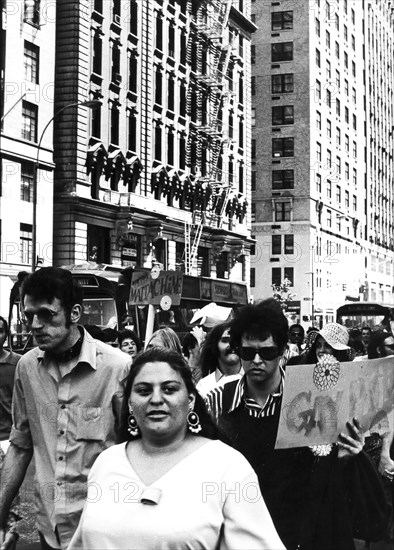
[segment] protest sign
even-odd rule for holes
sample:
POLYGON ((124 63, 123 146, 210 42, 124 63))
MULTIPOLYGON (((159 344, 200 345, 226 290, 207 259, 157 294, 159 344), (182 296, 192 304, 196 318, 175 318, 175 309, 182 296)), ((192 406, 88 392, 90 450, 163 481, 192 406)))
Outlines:
POLYGON ((366 434, 376 432, 381 434, 386 433, 393 424, 394 378, 394 356, 379 359, 340 363, 335 360, 329 360, 316 365, 304 365, 288 366, 286 372, 278 432, 275 448, 286 448, 325 444, 336 442, 340 432, 347 433, 346 422, 353 418, 357 418, 366 434))
POLYGON ((172 305, 179 305, 181 298, 183 279, 183 273, 178 271, 168 271, 160 270, 153 279, 151 273, 139 272, 133 273, 129 299, 129 305, 159 305, 164 297, 169 297, 171 301, 172 305))

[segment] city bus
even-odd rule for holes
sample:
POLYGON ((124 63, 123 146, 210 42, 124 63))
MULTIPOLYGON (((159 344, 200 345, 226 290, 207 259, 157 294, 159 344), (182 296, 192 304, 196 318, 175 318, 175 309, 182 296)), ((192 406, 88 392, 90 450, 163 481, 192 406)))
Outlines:
POLYGON ((394 306, 385 305, 374 302, 360 302, 362 301, 348 303, 338 308, 336 314, 336 319, 338 323, 343 325, 350 329, 355 328, 360 328, 364 326, 368 326, 373 330, 385 328, 390 331, 390 323, 394 318, 394 306))

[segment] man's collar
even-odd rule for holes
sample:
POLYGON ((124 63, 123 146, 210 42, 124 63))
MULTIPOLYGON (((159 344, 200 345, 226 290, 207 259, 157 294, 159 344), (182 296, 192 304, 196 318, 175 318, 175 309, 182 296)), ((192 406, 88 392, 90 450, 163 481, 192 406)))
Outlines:
MULTIPOLYGON (((90 335, 83 327, 78 325, 78 327, 83 333, 83 340, 81 348, 79 355, 70 361, 70 371, 78 364, 83 363, 87 364, 96 371, 96 342, 90 335)), ((45 351, 39 350, 37 358, 38 360, 43 366, 47 366, 52 360, 45 351)))
MULTIPOLYGON (((236 386, 232 403, 228 411, 229 413, 234 411, 238 407, 239 407, 244 399, 247 398, 246 393, 246 380, 245 373, 238 382, 236 386)), ((269 395, 273 398, 277 398, 281 396, 283 392, 284 376, 285 376, 283 368, 280 366, 280 370, 281 378, 279 387, 277 391, 269 395)))

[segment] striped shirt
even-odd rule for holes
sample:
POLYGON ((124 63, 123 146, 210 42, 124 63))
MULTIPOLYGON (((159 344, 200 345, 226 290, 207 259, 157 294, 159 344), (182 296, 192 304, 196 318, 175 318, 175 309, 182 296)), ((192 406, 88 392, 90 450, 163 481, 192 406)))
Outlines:
POLYGON ((284 370, 280 365, 281 381, 278 390, 268 396, 263 407, 246 394, 245 375, 239 380, 235 387, 230 406, 225 411, 223 405, 223 394, 226 387, 230 382, 214 389, 207 394, 205 401, 209 411, 217 423, 223 413, 230 413, 243 404, 249 415, 256 418, 266 417, 274 415, 278 407, 280 407, 283 390, 284 378, 284 370))

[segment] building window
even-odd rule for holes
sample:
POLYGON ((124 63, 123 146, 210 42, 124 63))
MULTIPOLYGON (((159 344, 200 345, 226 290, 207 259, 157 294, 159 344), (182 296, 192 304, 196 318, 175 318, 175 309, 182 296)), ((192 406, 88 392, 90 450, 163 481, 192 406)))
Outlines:
POLYGON ((274 255, 280 255, 281 253, 281 235, 272 235, 272 247, 271 254, 274 255))
POLYGON ((331 46, 330 32, 326 30, 326 46, 329 50, 331 46))
POLYGON ((283 11, 279 12, 273 12, 271 15, 271 30, 273 31, 284 30, 293 28, 293 11, 283 11))
POLYGON ((129 58, 129 90, 134 93, 137 93, 137 85, 138 65, 137 57, 131 54, 129 58))
POLYGON ((289 93, 293 92, 294 88, 294 75, 290 73, 291 74, 286 74, 272 75, 271 79, 272 87, 272 94, 281 93, 289 93))
POLYGON ((335 45, 335 55, 339 60, 340 54, 339 44, 336 40, 335 45))
POLYGON ((284 251, 285 255, 289 255, 294 254, 294 235, 290 234, 292 235, 285 235, 284 238, 284 251))
POLYGON ((175 56, 175 29, 173 25, 168 26, 168 53, 170 57, 174 58, 175 56))
POLYGON ((326 75, 328 82, 331 78, 331 64, 329 60, 327 60, 326 63, 326 75))
POLYGON ((315 31, 317 36, 320 37, 320 20, 317 18, 315 18, 315 31))
POLYGON ((101 107, 99 108, 93 109, 91 113, 91 134, 93 137, 100 138, 101 136, 101 107))
POLYGON ((316 66, 320 68, 321 66, 321 59, 320 50, 316 48, 315 52, 315 56, 316 66))
POLYGON ((98 29, 93 36, 93 64, 92 62, 93 68, 93 72, 98 75, 102 75, 102 40, 101 35, 98 29))
POLYGON ((282 43, 271 44, 271 62, 288 61, 293 60, 293 42, 280 42, 282 43))
POLYGON ((353 169, 353 186, 356 187, 357 185, 357 171, 354 167, 353 169))
POLYGON ((355 23, 355 13, 354 9, 351 9, 351 21, 354 26, 355 23))
POLYGON ((33 25, 38 26, 40 25, 40 0, 25 0, 24 5, 24 21, 33 25))
POLYGON ((357 145, 355 141, 353 141, 353 157, 356 158, 357 158, 357 145))
POLYGON ((21 137, 26 140, 33 142, 37 142, 37 134, 38 112, 38 106, 26 101, 22 101, 22 124, 21 137))
POLYGON ((174 111, 174 103, 175 89, 175 85, 174 76, 171 74, 169 74, 168 79, 167 102, 167 106, 168 110, 173 111, 174 111))
POLYGON ((327 137, 331 138, 332 136, 332 124, 330 120, 328 118, 327 121, 327 137))
POLYGON ((356 65, 354 61, 352 61, 352 73, 353 77, 356 77, 356 65))
POLYGON ((336 230, 339 232, 341 232, 341 219, 339 215, 337 213, 336 218, 336 230))
POLYGON ((327 89, 326 92, 326 103, 328 107, 331 107, 331 102, 332 100, 331 95, 331 91, 327 89))
POLYGON ((345 203, 345 207, 349 208, 349 191, 345 190, 345 197, 344 201, 345 203))
POLYGON ((290 286, 293 287, 294 285, 294 268, 290 267, 285 267, 284 270, 284 278, 290 282, 290 286))
POLYGON ((272 281, 271 279, 272 285, 280 286, 282 282, 281 279, 281 268, 272 268, 272 281))
POLYGON ((340 31, 339 30, 339 17, 338 13, 335 13, 334 17, 335 19, 335 26, 336 30, 340 31))
POLYGON ((25 80, 37 84, 39 83, 39 48, 35 45, 25 40, 24 45, 24 72, 25 80))
POLYGON ((28 202, 32 202, 33 200, 34 172, 34 165, 30 163, 21 163, 21 192, 20 196, 21 200, 28 202))
POLYGON ((355 36, 353 35, 351 35, 351 47, 354 52, 355 50, 355 36))
POLYGON ((339 116, 340 116, 340 101, 337 97, 336 102, 336 115, 339 116))
POLYGON ((161 68, 156 68, 155 79, 155 101, 158 105, 162 105, 162 73, 160 69, 161 68))
POLYGON ((103 8, 103 0, 94 0, 94 10, 98 13, 102 14, 103 8))
POLYGON ((344 79, 344 83, 345 93, 348 98, 349 95, 349 84, 347 79, 344 79))
POLYGON ((316 80, 316 99, 318 102, 321 98, 321 84, 319 80, 316 80))
POLYGON ((274 170, 272 173, 272 190, 293 189, 294 187, 294 169, 289 169, 287 170, 274 170))
POLYGON ((253 43, 251 46, 251 64, 255 64, 256 56, 256 47, 253 43))
POLYGON ((154 145, 155 159, 157 160, 161 160, 162 150, 162 129, 160 124, 156 123, 154 131, 154 145))
POLYGON ((340 74, 338 70, 336 70, 336 86, 339 91, 341 86, 340 74))
POLYGON ((174 132, 171 130, 169 130, 167 136, 167 163, 171 166, 175 165, 174 164, 174 132))
POLYGON ((163 49, 163 23, 161 14, 157 13, 156 16, 156 47, 159 51, 163 49))
POLYGON ((294 124, 294 106, 278 106, 272 107, 272 125, 287 125, 294 124))
POLYGON ((336 187, 336 200, 339 205, 341 202, 341 188, 338 184, 336 187))
POLYGON ((353 211, 356 211, 357 209, 357 198, 354 194, 353 196, 353 202, 352 200, 353 211))
POLYGON ((130 0, 129 4, 130 18, 130 33, 137 37, 138 34, 138 1, 136 0, 130 0))
POLYGON ((20 259, 21 263, 26 264, 31 264, 32 260, 32 225, 28 224, 20 223, 20 259))
POLYGON ((342 174, 341 173, 341 160, 339 156, 337 156, 336 159, 336 167, 338 175, 342 174))
POLYGON ((111 142, 114 146, 119 144, 119 110, 117 105, 113 105, 111 109, 111 121, 110 136, 111 142))
POLYGON ((257 77, 253 76, 251 78, 251 94, 253 97, 256 93, 256 78, 257 77))
POLYGON ((327 180, 327 198, 331 199, 332 195, 332 185, 331 180, 327 180))
POLYGON ((322 150, 321 145, 318 141, 316 144, 316 158, 318 162, 321 162, 321 152, 322 150))
POLYGON ((345 178, 348 182, 350 176, 350 172, 349 163, 345 162, 345 178))
POLYGON ((278 201, 276 202, 275 203, 275 221, 290 221, 291 219, 291 202, 289 201, 278 201))
POLYGON ((252 223, 256 221, 256 203, 252 202, 251 207, 251 221, 252 223))
POLYGON ((112 51, 112 59, 111 78, 112 82, 118 85, 120 85, 122 78, 121 79, 120 68, 120 49, 117 44, 113 44, 112 51))
POLYGON ((256 191, 256 187, 257 175, 255 170, 252 170, 251 175, 251 189, 252 191, 256 191))
POLYGON ((250 287, 253 288, 255 287, 256 272, 255 268, 251 268, 250 271, 250 287))
POLYGON ((347 70, 348 68, 348 56, 347 52, 344 52, 344 65, 347 70))
POLYGON ((321 176, 320 174, 316 174, 316 191, 319 193, 321 193, 321 176))
POLYGON ((356 115, 353 114, 352 116, 353 124, 353 129, 356 130, 357 130, 357 120, 356 115))
POLYGON ((349 123, 349 111, 348 107, 345 106, 344 113, 345 122, 348 123, 349 123))
POLYGON ((348 39, 348 29, 346 25, 344 25, 344 39, 347 43, 348 39))
POLYGON ((120 23, 121 9, 121 0, 113 0, 112 13, 114 23, 115 21, 118 25, 120 23))
POLYGON ((136 152, 137 148, 137 118, 136 113, 132 112, 131 111, 128 117, 128 149, 134 152, 136 152))
POLYGON ((272 157, 294 157, 294 138, 272 138, 272 157))
POLYGON ((327 167, 330 168, 331 168, 332 164, 332 154, 330 150, 328 148, 327 150, 327 167))
POLYGON ((354 88, 352 88, 352 100, 355 105, 356 103, 356 89, 354 88))
POLYGON ((316 111, 316 126, 317 130, 321 131, 321 113, 318 111, 316 111))
POLYGON ((331 228, 332 226, 332 214, 331 210, 327 210, 327 227, 331 228))
POLYGON ((340 128, 337 127, 336 130, 336 142, 337 146, 340 146, 341 144, 341 132, 340 128))
POLYGON ((184 135, 179 136, 179 158, 178 160, 180 169, 185 169, 185 165, 186 145, 186 139, 184 135))

